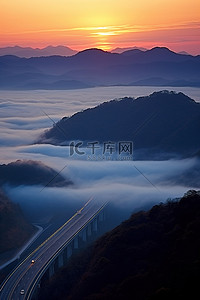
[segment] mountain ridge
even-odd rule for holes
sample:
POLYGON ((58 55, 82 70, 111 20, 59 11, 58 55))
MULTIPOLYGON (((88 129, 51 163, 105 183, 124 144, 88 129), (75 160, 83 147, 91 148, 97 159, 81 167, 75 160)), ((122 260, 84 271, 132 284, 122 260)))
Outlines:
POLYGON ((7 185, 15 186, 24 185, 39 185, 53 187, 64 187, 72 184, 71 180, 65 178, 53 169, 49 167, 38 161, 28 160, 18 160, 7 164, 0 165, 0 186, 7 185))
POLYGON ((60 55, 63 56, 69 56, 73 55, 77 53, 77 51, 65 46, 60 45, 56 46, 52 46, 50 45, 43 48, 38 48, 26 47, 16 46, 4 47, 0 48, 0 56, 4 55, 8 55, 8 54, 17 56, 23 58, 23 57, 26 58, 42 56, 60 55))
POLYGON ((0 89, 49 89, 52 87, 59 89, 59 81, 66 82, 62 87, 63 89, 76 88, 76 86, 70 85, 70 82, 77 82, 77 88, 101 86, 130 85, 135 85, 138 81, 142 86, 144 81, 149 81, 149 85, 156 84, 156 78, 163 79, 157 82, 159 86, 163 81, 166 86, 167 83, 173 86, 180 86, 181 82, 185 86, 191 86, 200 87, 200 56, 178 54, 166 48, 156 47, 148 51, 130 50, 127 56, 126 52, 121 54, 108 52, 98 49, 86 49, 72 56, 60 56, 56 55, 43 57, 19 58, 15 56, 8 55, 4 56, 0 56, 0 89))
POLYGON ((135 47, 124 47, 126 48, 117 47, 111 50, 110 52, 114 53, 118 53, 120 54, 126 52, 124 51, 135 50, 133 49, 138 50, 145 51, 149 49, 141 47, 133 46, 135 47))
POLYGON ((155 92, 148 96, 136 98, 127 97, 117 100, 112 100, 101 104, 95 107, 79 112, 68 118, 65 117, 58 122, 56 126, 47 131, 39 138, 37 142, 42 143, 49 143, 61 145, 73 141, 81 141, 85 142, 92 141, 97 141, 100 143, 111 141, 117 142, 122 141, 133 141, 134 145, 135 155, 141 155, 140 159, 144 154, 144 159, 152 159, 151 154, 159 159, 163 155, 167 154, 174 156, 178 155, 183 156, 190 156, 200 149, 200 142, 197 138, 200 127, 200 104, 182 93, 178 93, 166 91, 155 92))

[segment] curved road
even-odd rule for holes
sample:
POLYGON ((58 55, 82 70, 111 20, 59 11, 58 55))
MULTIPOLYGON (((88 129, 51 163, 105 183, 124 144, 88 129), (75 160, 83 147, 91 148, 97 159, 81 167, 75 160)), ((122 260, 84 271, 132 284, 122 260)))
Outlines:
POLYGON ((55 258, 76 235, 103 209, 105 205, 98 203, 92 199, 91 199, 77 212, 62 226, 52 235, 36 249, 25 259, 21 262, 8 277, 2 285, 0 289, 0 300, 21 300, 23 299, 30 300, 32 293, 37 281, 46 270, 47 268, 55 258), (24 289, 24 296, 19 292, 24 289), (36 263, 31 263, 33 259, 36 263))

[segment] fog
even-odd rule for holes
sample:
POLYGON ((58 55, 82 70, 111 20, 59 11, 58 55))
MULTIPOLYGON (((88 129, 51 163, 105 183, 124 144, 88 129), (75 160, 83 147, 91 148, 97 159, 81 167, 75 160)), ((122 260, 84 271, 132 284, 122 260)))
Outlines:
MULTIPOLYGON (((70 215, 92 196, 101 202, 110 201, 115 214, 119 215, 119 221, 129 216, 134 210, 147 208, 156 203, 164 202, 169 198, 181 197, 188 190, 194 187, 169 184, 169 178, 178 177, 185 171, 193 167, 196 163, 195 159, 159 161, 118 161, 114 154, 111 161, 101 160, 93 161, 89 160, 90 149, 84 148, 85 155, 70 155, 69 146, 39 145, 33 143, 42 132, 53 125, 51 118, 56 122, 64 116, 68 116, 82 109, 93 106, 117 97, 146 95, 162 88, 114 87, 112 88, 102 88, 71 91, 64 91, 2 92, 0 102, 0 125, 1 129, 0 144, 0 158, 1 164, 21 159, 30 159, 40 161, 57 170, 58 174, 62 170, 61 174, 72 180, 74 184, 66 188, 54 188, 38 186, 20 186, 16 187, 6 186, 6 192, 12 201, 19 203, 22 209, 32 222, 48 222, 53 217, 62 214, 70 215), (49 119, 45 114, 50 115, 49 119)), ((182 91, 199 101, 197 89, 180 88, 182 91)))
POLYGON ((141 209, 148 208, 156 203, 164 202, 170 198, 180 197, 189 189, 194 188, 177 185, 172 186, 165 183, 166 179, 172 176, 178 176, 185 170, 195 165, 195 159, 175 161, 152 161, 122 162, 116 161, 98 162, 70 160, 46 155, 44 157, 44 150, 42 155, 37 158, 46 158, 42 160, 48 165, 55 168, 58 172, 65 167, 61 174, 73 181, 74 185, 64 188, 56 188, 37 186, 21 186, 13 188, 7 186, 6 190, 8 195, 14 202, 19 203, 24 211, 33 222, 41 222, 48 221, 54 216, 62 213, 71 214, 92 196, 97 200, 104 202, 110 201, 114 210, 118 215, 119 221, 127 217, 136 209, 141 209))

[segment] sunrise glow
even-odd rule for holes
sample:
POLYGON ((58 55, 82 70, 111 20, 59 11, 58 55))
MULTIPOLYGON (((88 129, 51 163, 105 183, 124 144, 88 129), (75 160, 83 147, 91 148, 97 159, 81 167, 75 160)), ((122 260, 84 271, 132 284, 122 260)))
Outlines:
POLYGON ((174 50, 179 51, 184 50, 194 54, 200 53, 200 0, 185 1, 179 0, 153 0, 155 1, 143 0, 137 2, 130 0, 119 1, 109 0, 60 0, 56 1, 50 0, 43 1, 37 0, 20 0, 16 1, 10 0, 1 0, 0 21, 0 47, 19 45, 23 46, 42 47, 49 45, 64 45, 79 50, 97 46, 103 49, 111 49, 115 47, 121 47, 138 46, 143 47, 166 46, 174 50))

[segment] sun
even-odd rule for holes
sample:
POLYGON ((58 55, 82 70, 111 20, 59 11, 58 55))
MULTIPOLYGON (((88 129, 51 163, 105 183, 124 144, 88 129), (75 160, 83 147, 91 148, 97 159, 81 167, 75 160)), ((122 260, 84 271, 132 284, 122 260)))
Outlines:
POLYGON ((113 32, 98 32, 94 34, 96 34, 97 35, 104 36, 108 36, 117 35, 113 32))
POLYGON ((105 51, 107 51, 111 50, 111 48, 112 44, 110 39, 108 38, 116 35, 116 33, 112 27, 113 26, 100 26, 98 27, 94 27, 91 33, 91 38, 92 36, 95 41, 95 45, 96 47, 101 49, 105 51))

